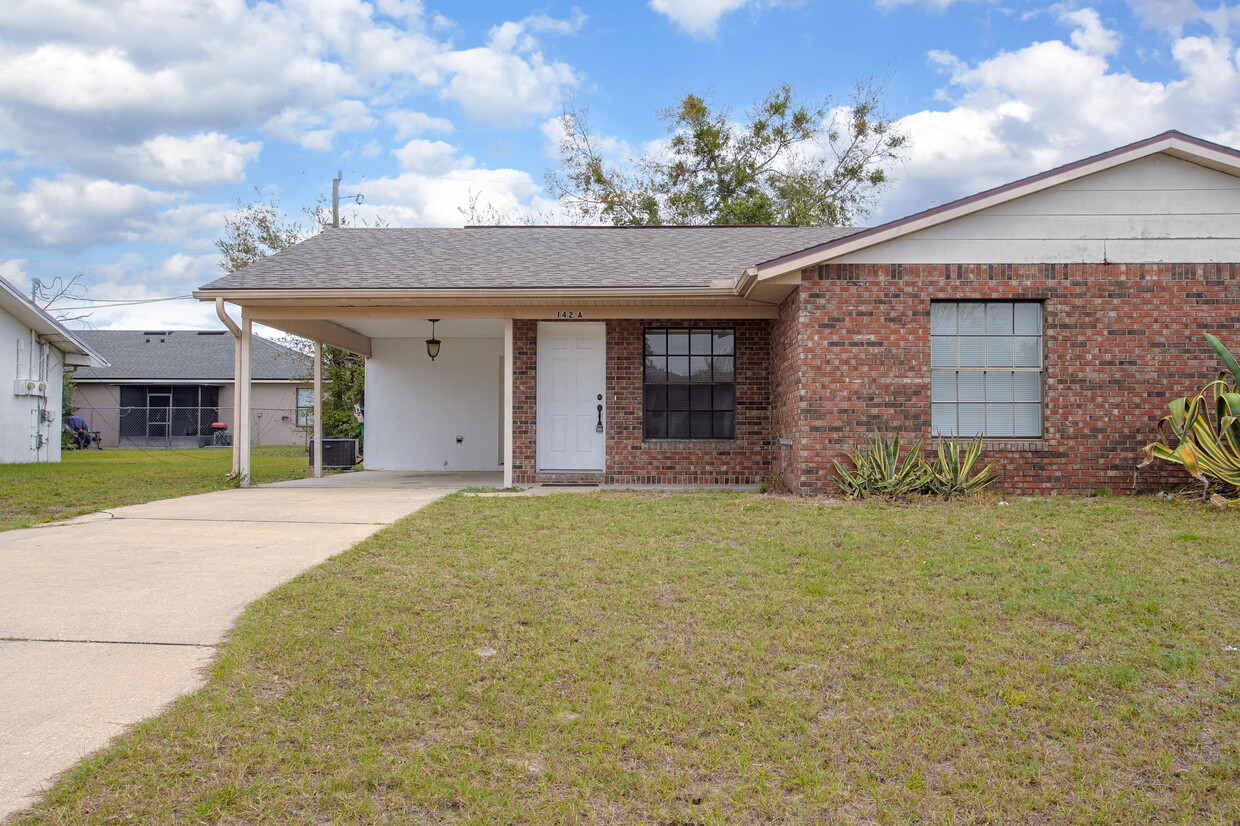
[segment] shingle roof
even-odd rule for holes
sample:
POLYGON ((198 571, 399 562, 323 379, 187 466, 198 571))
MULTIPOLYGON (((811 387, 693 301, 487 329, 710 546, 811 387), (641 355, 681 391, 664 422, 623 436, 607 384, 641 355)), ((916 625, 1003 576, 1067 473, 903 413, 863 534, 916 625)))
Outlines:
MULTIPOLYGON (((108 361, 110 366, 79 369, 74 376, 77 381, 133 381, 156 382, 196 381, 233 381, 234 337, 225 331, 159 331, 155 332, 96 330, 82 330, 74 333, 108 361)), ((302 354, 276 343, 256 336, 252 340, 252 370, 254 380, 304 379, 310 375, 311 361, 302 354)))
POLYGON ((738 277, 745 268, 857 232, 856 228, 824 227, 519 227, 421 228, 331 228, 299 244, 204 286, 204 290, 251 289, 470 289, 706 287, 712 279, 738 277))

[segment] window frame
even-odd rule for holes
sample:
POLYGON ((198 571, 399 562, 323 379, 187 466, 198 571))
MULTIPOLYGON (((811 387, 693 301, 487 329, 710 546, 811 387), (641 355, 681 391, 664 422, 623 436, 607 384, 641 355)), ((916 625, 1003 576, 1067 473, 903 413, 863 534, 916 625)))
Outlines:
POLYGON ((961 415, 963 405, 974 405, 980 409, 982 439, 987 440, 1012 440, 1035 441, 1045 439, 1046 417, 1046 370, 1045 301, 1036 299, 937 299, 931 301, 930 342, 930 425, 932 438, 973 438, 980 434, 963 432, 961 415), (935 305, 956 307, 955 333, 947 334, 934 331, 935 305), (961 307, 965 305, 979 305, 983 325, 981 333, 961 331, 961 307), (1010 307, 1011 329, 992 333, 990 329, 992 314, 990 307, 1010 307), (992 410, 1001 408, 1010 410, 1010 433, 989 433, 992 410), (1037 307, 1036 333, 1021 328, 1016 309, 1019 304, 1037 307), (955 346, 954 365, 938 363, 942 354, 936 353, 936 340, 951 339, 955 346), (936 407, 953 407, 954 427, 952 433, 936 427, 936 407), (1021 408, 1037 410, 1037 433, 1019 431, 1021 408), (1036 340, 1036 366, 1020 365, 1020 342, 1036 340), (977 376, 973 389, 980 390, 980 399, 962 399, 961 375, 977 376), (952 375, 951 398, 946 400, 936 396, 937 376, 952 375), (1029 382, 1023 389, 1029 397, 1023 398, 1018 382, 1019 375, 1036 375, 1036 399, 1031 398, 1029 382), (961 363, 979 359, 977 352, 966 360, 961 340, 972 340, 976 345, 980 343, 980 364, 961 363), (1012 354, 1002 363, 990 363, 993 342, 1006 340, 1010 343, 997 348, 1002 355, 1012 354), (1010 382, 1005 390, 1000 376, 1010 376, 1010 382), (1000 398, 990 398, 991 390, 1000 391, 1000 398))
POLYGON ((712 326, 670 326, 644 327, 642 331, 642 379, 641 400, 643 441, 737 441, 737 367, 738 337, 736 327, 712 326), (673 435, 673 415, 681 416, 680 425, 689 427, 687 433, 673 435), (664 359, 663 376, 652 376, 652 360, 664 359), (694 376, 706 365, 710 371, 710 381, 694 381, 694 376), (669 363, 672 358, 685 360, 679 366, 684 372, 673 374, 669 363), (709 433, 694 432, 709 421, 709 433), (721 345, 720 341, 726 335, 731 347, 721 345), (672 337, 683 337, 683 354, 679 342, 672 337), (660 390, 664 398, 660 407, 657 399, 660 390), (703 351, 703 341, 709 341, 709 350, 703 351), (682 380, 673 380, 673 375, 684 375, 682 380), (662 346, 651 348, 662 337, 662 346), (661 426, 657 424, 656 416, 662 416, 661 426), (730 374, 725 363, 730 364, 730 374))
POLYGON ((295 388, 295 418, 296 426, 300 428, 313 427, 314 393, 313 388, 300 388, 295 388), (309 395, 310 401, 310 405, 302 405, 301 400, 303 392, 309 395))

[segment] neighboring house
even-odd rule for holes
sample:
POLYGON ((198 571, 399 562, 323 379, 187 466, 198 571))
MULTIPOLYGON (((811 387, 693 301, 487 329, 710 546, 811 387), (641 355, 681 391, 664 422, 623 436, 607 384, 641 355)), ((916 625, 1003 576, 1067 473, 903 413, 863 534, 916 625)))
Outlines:
POLYGON ((44 310, 25 297, 9 282, 0 277, 0 342, 6 343, 0 351, 0 463, 59 462, 61 454, 61 415, 62 381, 64 370, 100 362, 99 357, 77 336, 65 328, 44 310))
MULTIPOLYGON (((225 331, 136 331, 86 330, 76 333, 108 361, 109 366, 82 370, 77 373, 76 407, 91 429, 100 431, 103 446, 138 447, 194 447, 229 444, 234 428, 234 337, 225 331)), ((253 338, 253 396, 251 415, 254 444, 303 444, 306 438, 304 430, 312 403, 308 380, 312 368, 308 357, 270 340, 253 338)))
MULTIPOLYGON (((1170 398, 1199 388, 1221 366, 1201 335, 1206 330, 1240 346, 1240 152, 1175 132, 1170 132, 872 229, 748 227, 650 228, 492 227, 457 229, 334 229, 205 286, 196 296, 240 305, 246 318, 366 355, 366 468, 401 470, 504 470, 507 482, 590 481, 624 484, 772 483, 803 493, 831 493, 834 461, 878 432, 916 438, 985 435, 987 460, 1001 460, 1003 490, 1036 493, 1132 489, 1138 456, 1170 398), (441 345, 437 360, 428 358, 431 318, 441 345)), ((1170 469, 1141 475, 1142 487, 1181 477, 1170 469)))

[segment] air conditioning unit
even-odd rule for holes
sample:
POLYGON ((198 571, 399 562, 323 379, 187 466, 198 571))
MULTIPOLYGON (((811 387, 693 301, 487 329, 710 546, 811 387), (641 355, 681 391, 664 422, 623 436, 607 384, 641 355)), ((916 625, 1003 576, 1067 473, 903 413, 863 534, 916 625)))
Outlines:
POLYGON ((45 397, 47 393, 47 382, 30 379, 17 379, 15 382, 15 395, 22 396, 30 396, 45 397))
MULTIPOLYGON (((323 443, 323 468, 340 469, 350 469, 357 464, 358 440, 347 438, 324 438, 323 443)), ((313 467, 314 457, 314 441, 310 440, 309 448, 310 454, 310 466, 313 467)))

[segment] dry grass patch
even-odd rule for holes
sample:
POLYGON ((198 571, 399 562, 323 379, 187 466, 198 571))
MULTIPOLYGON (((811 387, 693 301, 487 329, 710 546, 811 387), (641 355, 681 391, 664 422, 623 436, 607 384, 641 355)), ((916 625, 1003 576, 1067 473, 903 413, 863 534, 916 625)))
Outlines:
POLYGON ((1179 503, 1134 499, 904 506, 836 505, 745 495, 563 495, 509 499, 453 497, 426 509, 278 590, 246 613, 204 688, 76 768, 23 823, 1060 823, 1234 823, 1240 816, 1240 707, 1237 703, 1240 633, 1238 516, 1179 503))

